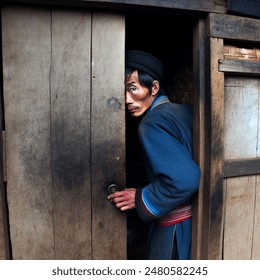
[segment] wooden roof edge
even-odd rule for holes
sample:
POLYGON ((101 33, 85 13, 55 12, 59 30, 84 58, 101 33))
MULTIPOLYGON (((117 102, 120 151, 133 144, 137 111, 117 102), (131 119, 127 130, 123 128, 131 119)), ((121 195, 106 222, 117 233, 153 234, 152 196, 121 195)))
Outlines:
POLYGON ((186 0, 182 1, 174 0, 149 0, 149 6, 148 1, 144 0, 80 0, 3 0, 1 5, 10 4, 32 4, 37 5, 60 6, 74 7, 99 8, 103 8, 120 10, 124 11, 132 8, 136 10, 136 9, 140 8, 141 9, 149 7, 150 8, 163 8, 177 10, 201 12, 206 12, 227 13, 227 0, 217 0, 219 1, 211 0, 204 1, 198 0, 186 0))

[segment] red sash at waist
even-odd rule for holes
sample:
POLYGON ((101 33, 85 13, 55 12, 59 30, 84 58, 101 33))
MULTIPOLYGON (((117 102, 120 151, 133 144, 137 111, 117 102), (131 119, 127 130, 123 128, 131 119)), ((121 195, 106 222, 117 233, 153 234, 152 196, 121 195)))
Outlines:
POLYGON ((183 221, 191 217, 192 215, 192 207, 189 203, 189 205, 183 205, 171 211, 163 217, 157 220, 156 219, 156 224, 160 226, 169 226, 183 221))

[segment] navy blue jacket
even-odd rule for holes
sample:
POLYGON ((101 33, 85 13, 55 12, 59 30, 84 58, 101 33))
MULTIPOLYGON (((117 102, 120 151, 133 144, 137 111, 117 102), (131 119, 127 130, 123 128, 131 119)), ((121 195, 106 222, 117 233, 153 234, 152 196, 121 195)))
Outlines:
POLYGON ((160 96, 155 99, 150 109, 140 123, 138 130, 140 142, 142 146, 146 163, 146 167, 149 183, 144 189, 137 189, 136 198, 136 208, 139 215, 145 222, 150 222, 163 216, 170 211, 177 207, 190 202, 193 195, 197 190, 199 186, 200 176, 200 171, 199 166, 193 161, 193 133, 192 129, 193 125, 193 118, 191 106, 181 104, 171 103, 166 96, 160 96))
POLYGON ((191 216, 187 215, 187 219, 168 225, 160 225, 159 221, 168 213, 177 208, 184 205, 190 204, 193 195, 198 190, 200 178, 200 171, 199 166, 193 161, 193 128, 192 130, 193 121, 192 108, 188 105, 175 104, 170 102, 166 96, 159 96, 154 100, 152 105, 140 123, 138 130, 140 142, 142 146, 146 163, 146 167, 149 184, 143 188, 136 191, 135 203, 137 212, 142 220, 149 224, 149 232, 147 246, 147 259, 180 259, 185 260, 191 258, 191 235, 192 221, 191 216))

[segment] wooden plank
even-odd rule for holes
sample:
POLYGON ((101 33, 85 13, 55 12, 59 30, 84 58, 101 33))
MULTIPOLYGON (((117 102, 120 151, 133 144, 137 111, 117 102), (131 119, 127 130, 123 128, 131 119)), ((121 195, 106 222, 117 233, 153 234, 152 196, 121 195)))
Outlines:
POLYGON ((235 177, 249 175, 253 175, 260 174, 260 158, 250 158, 248 159, 244 159, 238 160, 240 159, 232 160, 225 160, 224 163, 224 177, 235 177))
POLYGON ((240 159, 256 157, 257 149, 257 130, 259 114, 259 105, 258 80, 257 78, 236 76, 226 76, 225 81, 225 116, 224 141, 225 145, 224 154, 225 159, 240 159))
POLYGON ((252 19, 243 17, 211 13, 208 17, 209 23, 208 36, 213 37, 243 41, 258 42, 260 41, 260 19, 252 19))
POLYGON ((260 232, 260 176, 257 176, 256 179, 256 190, 255 201, 254 220, 253 241, 252 246, 252 255, 251 259, 255 260, 259 260, 260 258, 260 238, 259 240, 260 232))
POLYGON ((223 151, 224 121, 224 74, 218 71, 218 60, 223 58, 223 39, 210 38, 208 49, 207 48, 209 61, 206 62, 209 68, 204 72, 208 73, 206 82, 207 88, 205 116, 209 116, 206 118, 205 147, 205 179, 204 183, 207 187, 208 191, 204 193, 204 201, 203 210, 205 214, 203 224, 203 239, 202 258, 214 260, 222 258, 223 207, 223 151))
POLYGON ((259 76, 260 74, 260 61, 253 61, 239 60, 229 59, 225 59, 223 60, 219 60, 219 71, 223 72, 239 74, 243 74, 253 76, 259 76))
POLYGON ((90 60, 91 38, 91 16, 90 12, 53 10, 52 15, 52 57, 51 80, 51 147, 52 163, 53 205, 54 225, 55 247, 55 259, 91 259, 91 193, 90 162, 90 69, 91 62, 90 60))
MULTIPOLYGON (((2 80, 1 78, 0 97, 0 260, 9 259, 10 259, 11 255, 10 248, 10 240, 8 224, 8 214, 6 193, 5 174, 5 149, 4 136, 3 138, 4 133, 2 132, 4 129, 4 116, 3 95, 3 91, 2 80)), ((1 66, 2 64, 2 47, 0 51, 1 61, 1 66)), ((1 12, 0 14, 0 21, 1 19, 1 12)), ((1 69, 2 71, 2 66, 1 69)))
POLYGON ((228 10, 229 12, 233 12, 246 15, 260 18, 260 2, 256 0, 227 0, 227 4, 228 10))
POLYGON ((51 58, 50 10, 28 8, 2 7, 3 67, 3 72, 6 130, 6 155, 7 177, 8 186, 7 191, 10 220, 10 229, 13 259, 54 259, 54 244, 52 210, 52 194, 50 170, 50 102, 49 81, 51 58))
POLYGON ((10 245, 9 224, 8 217, 7 195, 6 194, 6 185, 7 184, 3 183, 0 186, 0 234, 0 260, 2 260, 11 259, 12 257, 10 245))
POLYGON ((101 8, 107 8, 117 10, 128 10, 128 12, 131 7, 134 10, 139 9, 143 7, 148 8, 146 7, 163 8, 174 9, 187 10, 208 12, 212 12, 225 13, 227 8, 225 0, 209 0, 205 1, 197 0, 185 0, 181 1, 177 0, 166 0, 162 1, 154 0, 149 0, 149 4, 144 0, 90 0, 4 0, 5 3, 28 3, 41 5, 68 6, 92 7, 101 8))
MULTIPOLYGON (((260 146, 260 108, 259 106, 258 113, 258 121, 257 132, 258 130, 257 139, 257 147, 258 147, 260 146)), ((260 78, 258 78, 258 102, 260 105, 260 78)), ((256 156, 259 157, 260 157, 260 149, 258 148, 257 148, 256 151, 256 156)))
POLYGON ((5 238, 6 226, 5 220, 6 221, 5 201, 6 198, 4 188, 3 182, 0 186, 0 260, 4 260, 7 259, 6 252, 6 242, 5 238))
POLYGON ((125 215, 107 201, 107 186, 112 183, 115 183, 122 187, 125 187, 125 116, 124 93, 124 56, 125 24, 123 16, 114 14, 98 13, 93 14, 92 47, 92 98, 91 131, 92 185, 92 201, 96 202, 92 205, 92 220, 93 218, 92 235, 93 259, 126 259, 126 222, 125 215))
POLYGON ((252 239, 254 222, 255 206, 254 208, 255 200, 255 192, 256 176, 249 176, 251 177, 244 176, 246 177, 234 178, 226 179, 226 185, 225 190, 226 194, 225 201, 225 218, 224 235, 223 258, 225 260, 236 260, 240 259, 249 260, 251 259, 252 245, 252 239))
POLYGON ((204 161, 205 153, 204 155, 205 146, 204 148, 205 138, 205 70, 205 24, 204 20, 199 20, 196 25, 194 29, 193 38, 193 60, 194 82, 193 115, 193 133, 194 137, 193 138, 194 157, 195 161, 199 164, 201 171, 201 175, 200 186, 197 194, 193 200, 193 226, 192 233, 193 231, 192 244, 192 259, 201 259, 201 250, 203 218, 204 215, 203 210, 203 203, 204 183, 204 161))
MULTIPOLYGON (((259 260, 260 258, 260 241, 259 237, 260 233, 260 176, 256 176, 256 187, 255 204, 254 223, 254 230, 252 250, 252 259, 259 260)), ((257 148, 258 146, 259 148, 260 140, 260 130, 259 132, 260 127, 260 123, 258 120, 258 125, 257 130, 258 130, 257 141, 257 148)), ((258 102, 260 102, 260 79, 258 79, 258 102)), ((257 151, 256 155, 259 159, 260 153, 259 149, 258 147, 257 151)), ((260 110, 258 110, 258 119, 259 121, 260 119, 260 110)))

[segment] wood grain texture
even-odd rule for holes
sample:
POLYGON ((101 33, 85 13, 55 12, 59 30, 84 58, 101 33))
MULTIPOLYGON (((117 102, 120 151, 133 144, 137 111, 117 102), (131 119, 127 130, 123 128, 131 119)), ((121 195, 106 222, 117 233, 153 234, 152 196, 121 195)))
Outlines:
POLYGON ((246 177, 232 178, 226 180, 225 199, 225 218, 224 235, 223 258, 225 260, 231 259, 236 260, 240 259, 251 260, 252 244, 254 228, 255 206, 256 176, 249 176, 251 177, 244 176, 246 177))
POLYGON ((255 200, 254 215, 254 219, 253 223, 254 223, 253 237, 252 248, 252 252, 251 259, 255 260, 259 260, 260 258, 260 237, 259 239, 260 233, 260 176, 256 176, 256 185, 255 200))
POLYGON ((229 59, 219 60, 219 71, 230 73, 238 74, 242 74, 246 76, 260 76, 260 61, 253 61, 237 60, 229 59))
POLYGON ((253 174, 259 174, 259 154, 258 150, 259 144, 259 99, 260 95, 259 86, 259 79, 255 77, 230 76, 226 76, 225 83, 225 117, 224 142, 225 150, 224 155, 226 168, 225 177, 238 176, 225 179, 225 215, 224 236, 223 259, 246 259, 246 260, 259 258, 259 244, 257 236, 259 233, 259 222, 260 218, 259 211, 259 176, 253 174), (253 176, 244 176, 250 174, 253 176))
POLYGON ((194 157, 195 161, 199 164, 201 172, 201 176, 200 185, 197 195, 194 197, 192 206, 193 206, 192 241, 192 259, 201 259, 202 252, 201 251, 202 244, 203 220, 204 216, 203 209, 203 193, 205 192, 204 183, 204 170, 205 148, 205 43, 205 20, 199 20, 194 29, 193 38, 193 61, 194 81, 193 116, 193 141, 194 157))
POLYGON ((253 175, 260 174, 260 157, 255 157, 257 158, 251 157, 253 158, 246 158, 229 160, 225 160, 224 163, 224 177, 237 177, 247 175, 253 175))
POLYGON ((124 46, 125 30, 124 17, 119 15, 100 13, 93 14, 93 27, 92 34, 93 38, 92 59, 92 100, 91 129, 92 173, 92 199, 95 203, 92 209, 93 229, 93 239, 92 243, 93 249, 93 259, 126 259, 126 237, 125 214, 122 213, 107 201, 107 186, 112 183, 116 183, 121 187, 125 187, 125 115, 124 92, 124 46))
POLYGON ((147 8, 151 7, 156 8, 162 8, 188 10, 196 11, 225 13, 227 10, 227 5, 226 0, 209 0, 205 1, 197 0, 185 0, 181 1, 177 0, 149 0, 148 2, 144 0, 81 0, 4 0, 5 3, 16 3, 46 5, 62 6, 77 7, 81 7, 109 9, 121 10, 125 11, 130 9, 143 8, 147 8))
POLYGON ((50 149, 50 96, 49 83, 51 56, 50 11, 24 8, 7 7, 2 9, 3 46, 4 90, 6 131, 6 158, 8 189, 8 198, 10 221, 10 229, 13 257, 15 259, 54 259, 54 243, 52 209, 52 199, 50 149))
POLYGON ((97 13, 93 18, 91 12, 16 7, 2 8, 3 16, 4 97, 5 103, 8 200, 9 205, 11 241, 14 259, 126 259, 126 216, 107 201, 107 186, 113 181, 121 186, 125 186, 125 137, 124 74, 124 16, 97 13))
POLYGON ((90 101, 91 97, 90 84, 91 62, 91 12, 53 10, 52 15, 52 54, 51 77, 50 85, 51 91, 51 143, 53 199, 53 214, 55 245, 55 259, 91 259, 91 223, 91 209, 92 205, 91 196, 90 135, 90 101))
POLYGON ((234 159, 256 157, 258 141, 257 135, 258 133, 257 128, 259 120, 259 92, 258 79, 256 78, 227 76, 225 80, 225 123, 224 144, 225 142, 224 155, 225 159, 234 159))
POLYGON ((230 39, 238 41, 259 42, 260 40, 260 19, 255 19, 243 17, 235 16, 220 14, 211 13, 209 16, 210 24, 208 31, 210 37, 216 37, 226 39, 230 39))
POLYGON ((224 74, 218 71, 218 60, 223 58, 223 40, 216 38, 210 38, 207 47, 207 53, 209 61, 206 61, 207 68, 206 93, 206 103, 205 112, 206 116, 205 147, 205 185, 207 188, 204 193, 203 206, 204 215, 203 226, 203 240, 206 240, 202 244, 202 259, 211 259, 213 260, 222 258, 222 248, 223 216, 223 140, 224 118, 224 74))

